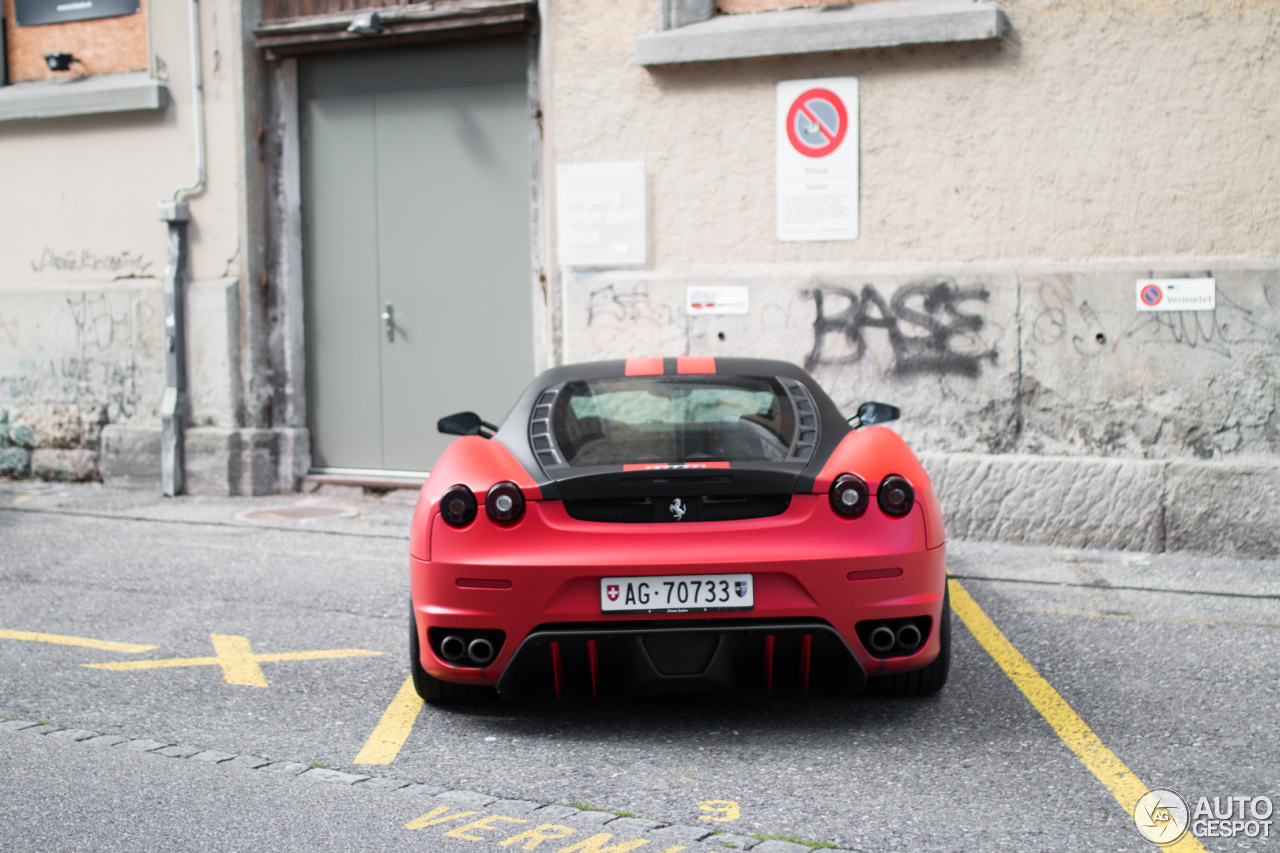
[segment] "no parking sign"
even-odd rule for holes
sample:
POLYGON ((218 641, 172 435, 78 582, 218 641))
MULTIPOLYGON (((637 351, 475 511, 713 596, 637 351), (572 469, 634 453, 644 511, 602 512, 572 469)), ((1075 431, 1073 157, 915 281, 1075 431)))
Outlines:
POLYGON ((779 241, 851 240, 858 236, 858 85, 856 77, 782 81, 777 84, 777 232, 779 241))

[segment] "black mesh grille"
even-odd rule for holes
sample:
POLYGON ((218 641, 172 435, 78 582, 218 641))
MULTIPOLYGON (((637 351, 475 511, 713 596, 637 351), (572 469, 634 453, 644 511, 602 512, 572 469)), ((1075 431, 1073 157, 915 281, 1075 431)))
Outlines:
POLYGON ((564 500, 564 505, 567 513, 574 519, 593 522, 632 523, 697 522, 739 520, 775 516, 785 512, 791 500, 791 494, 765 494, 759 495, 716 496, 684 496, 677 498, 637 498, 564 500))
POLYGON ((664 676, 702 674, 707 668, 720 642, 720 634, 711 632, 683 632, 670 634, 656 634, 644 636, 641 641, 656 669, 664 676))

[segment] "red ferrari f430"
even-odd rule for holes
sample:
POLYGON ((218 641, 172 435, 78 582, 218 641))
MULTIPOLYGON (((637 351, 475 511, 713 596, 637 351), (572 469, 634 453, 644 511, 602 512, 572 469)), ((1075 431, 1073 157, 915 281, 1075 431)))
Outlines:
POLYGON ((440 419, 440 431, 460 435, 440 457, 420 495, 411 528, 411 669, 418 693, 429 702, 458 701, 492 690, 509 699, 541 692, 557 696, 725 690, 877 692, 902 695, 934 693, 946 682, 950 656, 950 610, 947 602, 943 521, 936 496, 919 461, 898 434, 879 424, 899 417, 896 407, 868 401, 848 420, 809 374, 788 362, 741 358, 681 357, 615 360, 554 368, 537 377, 499 427, 469 412, 440 419))

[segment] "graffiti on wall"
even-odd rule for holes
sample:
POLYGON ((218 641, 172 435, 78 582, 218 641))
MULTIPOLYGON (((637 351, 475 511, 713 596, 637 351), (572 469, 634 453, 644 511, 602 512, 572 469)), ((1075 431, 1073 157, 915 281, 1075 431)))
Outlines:
POLYGON ((1193 311, 1134 313, 1123 326, 1113 315, 1108 322, 1085 298, 1073 304, 1072 295, 1042 283, 1033 293, 1040 306, 1030 326, 1032 341, 1043 346, 1053 346, 1069 336, 1072 349, 1080 355, 1091 358, 1107 354, 1115 355, 1125 344, 1138 345, 1173 346, 1202 350, 1231 360, 1245 345, 1280 345, 1280 330, 1271 327, 1252 310, 1237 302, 1220 288, 1217 295, 1217 308, 1213 311, 1193 311))
POLYGON ((660 327, 673 325, 680 319, 677 311, 673 306, 651 300, 647 281, 627 285, 610 284, 590 292, 587 325, 590 326, 597 322, 647 322, 660 327))
POLYGON ((154 263, 144 258, 143 254, 126 251, 115 254, 100 255, 87 249, 77 250, 58 251, 46 246, 42 251, 40 259, 31 261, 32 272, 43 273, 47 271, 64 272, 84 272, 107 273, 117 278, 144 277, 155 277, 150 271, 154 263))
POLYGON ((983 341, 979 334, 987 324, 984 315, 974 312, 975 303, 987 303, 991 294, 983 285, 961 287, 949 280, 913 282, 902 286, 887 300, 873 284, 865 284, 859 293, 849 288, 825 285, 802 291, 814 303, 813 346, 804 363, 810 372, 820 365, 853 364, 862 361, 868 349, 868 330, 884 330, 894 355, 893 374, 900 376, 926 375, 980 377, 984 363, 996 364, 998 351, 983 341), (831 339, 836 337, 841 354, 833 355, 831 339))

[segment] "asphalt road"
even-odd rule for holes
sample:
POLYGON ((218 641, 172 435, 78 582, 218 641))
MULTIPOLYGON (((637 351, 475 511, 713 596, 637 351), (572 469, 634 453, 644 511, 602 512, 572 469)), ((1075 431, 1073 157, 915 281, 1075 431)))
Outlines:
MULTIPOLYGON (((1113 793, 1059 735, 1063 720, 1042 713, 958 619, 951 680, 939 696, 922 699, 743 695, 425 707, 390 765, 353 763, 406 678, 408 499, 394 494, 380 501, 353 492, 306 498, 172 499, 93 486, 52 487, 0 482, 0 717, 84 731, 40 736, 34 728, 0 733, 0 849, 307 849, 557 850, 586 837, 608 812, 532 809, 552 802, 632 814, 632 821, 596 828, 619 839, 652 838, 644 853, 660 853, 676 843, 636 818, 726 834, 683 846, 757 845, 751 834, 778 835, 855 850, 1147 850, 1113 793), (498 813, 490 824, 448 838, 468 817, 410 831, 403 826, 422 813, 464 802, 479 791, 472 820, 498 813), (245 512, 301 504, 343 508, 344 518, 253 521, 245 512), (491 846, 541 822, 577 829, 565 842, 491 846), (163 754, 75 739, 92 733, 188 747, 163 754), (52 642, 35 634, 155 647, 135 651, 52 642), (86 666, 149 660, 182 661, 160 668, 105 669, 86 666), (258 758, 213 761, 181 756, 200 751, 258 758), (314 766, 374 777, 369 780, 305 771, 314 766)), ((948 567, 976 604, 1094 734, 1103 748, 1148 786, 1176 789, 1194 808, 1200 797, 1265 796, 1280 804, 1280 562, 951 542, 948 567)), ((1202 838, 1208 850, 1270 849, 1274 839, 1202 838)), ((774 841, 759 851, 803 850, 774 841)))

